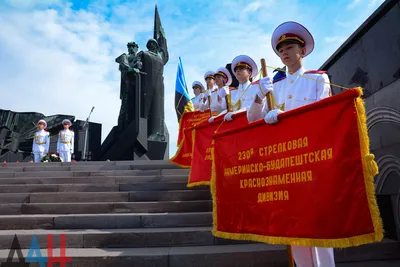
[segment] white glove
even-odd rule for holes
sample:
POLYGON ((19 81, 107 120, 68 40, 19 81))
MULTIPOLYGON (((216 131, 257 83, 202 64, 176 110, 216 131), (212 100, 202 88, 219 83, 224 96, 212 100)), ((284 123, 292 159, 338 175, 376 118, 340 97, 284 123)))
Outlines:
POLYGON ((260 99, 264 99, 265 95, 268 93, 273 92, 273 83, 271 78, 267 76, 267 77, 262 78, 259 83, 259 89, 261 90, 257 90, 257 94, 260 99))
POLYGON ((235 113, 236 115, 236 112, 228 112, 224 117, 225 122, 226 121, 230 121, 233 120, 232 117, 235 113))
POLYGON ((71 149, 70 152, 72 154, 75 152, 71 149))
POLYGON ((273 124, 278 122, 278 115, 282 113, 283 113, 283 111, 279 109, 275 109, 270 111, 269 111, 265 117, 264 118, 265 122, 268 124, 273 124))
POLYGON ((213 116, 209 118, 208 122, 213 122, 216 117, 217 116, 213 116))
POLYGON ((206 103, 202 103, 199 110, 202 112, 206 111, 209 107, 208 108, 207 100, 206 103))
POLYGON ((218 90, 218 94, 221 99, 224 99, 229 93, 229 88, 227 87, 223 87, 218 90))
POLYGON ((203 97, 207 99, 210 95, 211 97, 211 90, 207 90, 204 94, 204 96, 203 97))

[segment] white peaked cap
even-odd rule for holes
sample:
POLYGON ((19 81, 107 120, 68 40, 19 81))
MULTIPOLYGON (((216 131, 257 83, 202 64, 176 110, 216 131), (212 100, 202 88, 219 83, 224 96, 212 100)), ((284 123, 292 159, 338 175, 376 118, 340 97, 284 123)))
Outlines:
POLYGON ((239 65, 243 66, 247 66, 251 68, 251 71, 252 73, 250 77, 251 78, 258 74, 258 69, 257 65, 254 60, 250 57, 246 55, 240 55, 236 57, 235 57, 232 62, 231 65, 231 69, 233 73, 235 72, 234 69, 239 65))
POLYGON ((198 81, 194 81, 192 84, 192 88, 196 85, 200 86, 202 89, 203 91, 205 89, 202 83, 198 81))
POLYGON ((62 121, 62 125, 64 125, 64 123, 68 122, 70 125, 71 127, 72 124, 70 120, 69 119, 65 119, 62 121))
POLYGON ((298 41, 303 43, 306 49, 305 57, 312 52, 314 48, 314 41, 313 37, 309 31, 302 25, 296 22, 292 21, 288 21, 283 23, 276 28, 272 35, 271 41, 272 47, 276 54, 279 55, 277 48, 278 44, 285 41, 298 41))
POLYGON ((210 77, 214 78, 215 72, 211 71, 207 71, 204 76, 204 80, 205 80, 209 77, 210 77))
POLYGON ((215 74, 216 75, 220 75, 224 76, 227 80, 225 84, 229 86, 230 84, 231 86, 232 81, 232 77, 229 71, 225 67, 221 67, 219 68, 218 68, 215 74))
POLYGON ((43 123, 44 124, 44 128, 47 128, 47 122, 46 121, 41 119, 42 120, 39 120, 37 124, 40 125, 38 124, 43 123))

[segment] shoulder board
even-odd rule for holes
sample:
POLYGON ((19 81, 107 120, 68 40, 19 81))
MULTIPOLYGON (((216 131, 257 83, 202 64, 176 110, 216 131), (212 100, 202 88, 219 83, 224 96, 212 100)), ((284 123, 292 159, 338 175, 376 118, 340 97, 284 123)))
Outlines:
POLYGON ((218 88, 216 88, 211 91, 214 92, 218 91, 218 88))
POLYGON ((276 83, 285 79, 286 79, 286 75, 285 77, 282 77, 277 79, 272 82, 275 83, 276 83))
POLYGON ((232 91, 239 89, 236 87, 229 87, 229 90, 232 91))
POLYGON ((307 71, 303 74, 325 74, 326 72, 327 71, 315 70, 310 70, 308 71, 307 71))
POLYGON ((259 84, 259 80, 252 82, 251 85, 259 84))
POLYGON ((71 129, 68 129, 72 132, 75 132, 71 129))
POLYGON ((46 130, 43 131, 48 133, 48 131, 46 130))

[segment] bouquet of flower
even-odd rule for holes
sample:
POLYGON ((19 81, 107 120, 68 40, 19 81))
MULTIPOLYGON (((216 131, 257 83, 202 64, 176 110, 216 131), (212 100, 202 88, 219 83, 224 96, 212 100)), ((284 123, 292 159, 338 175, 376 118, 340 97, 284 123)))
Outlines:
POLYGON ((41 162, 62 162, 62 160, 59 156, 58 154, 50 153, 47 154, 47 155, 42 158, 41 162))

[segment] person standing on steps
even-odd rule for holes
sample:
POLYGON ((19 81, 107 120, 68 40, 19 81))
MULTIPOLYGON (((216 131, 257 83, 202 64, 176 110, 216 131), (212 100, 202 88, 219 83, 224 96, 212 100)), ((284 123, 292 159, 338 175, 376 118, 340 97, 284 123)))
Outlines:
POLYGON ((232 77, 229 71, 224 67, 220 67, 215 74, 215 81, 218 87, 211 95, 211 111, 219 114, 216 116, 212 116, 208 121, 211 122, 218 116, 222 115, 229 111, 230 103, 227 102, 227 97, 230 93, 229 86, 232 82, 232 77))
POLYGON ((42 158, 49 152, 50 141, 50 137, 49 132, 45 130, 47 128, 47 124, 45 120, 40 120, 39 119, 38 124, 39 131, 36 132, 33 139, 32 151, 34 155, 34 162, 41 162, 42 158))
POLYGON ((204 92, 204 87, 202 83, 198 81, 194 81, 192 84, 192 88, 195 95, 195 97, 191 99, 192 102, 195 110, 199 110, 202 104, 204 92))
POLYGON ((203 112, 208 109, 209 109, 209 105, 210 105, 212 101, 211 98, 212 93, 215 92, 218 87, 216 86, 215 81, 215 72, 211 71, 207 71, 204 76, 204 77, 206 84, 206 90, 204 94, 203 93, 203 98, 202 103, 200 107, 200 111, 203 112))
POLYGON ((64 129, 59 132, 58 137, 57 148, 57 152, 60 156, 63 162, 71 162, 71 157, 74 152, 74 132, 68 128, 72 125, 71 120, 65 119, 62 122, 64 129))
POLYGON ((250 79, 257 75, 258 71, 257 65, 252 58, 246 55, 239 55, 232 60, 231 67, 233 72, 236 78, 239 82, 238 90, 230 90, 230 100, 232 108, 232 112, 229 112, 225 115, 224 120, 228 121, 232 120, 232 115, 238 112, 243 111, 248 109, 254 101, 258 91, 260 90, 258 81, 251 83, 250 79))
MULTIPOLYGON (((273 81, 269 77, 265 77, 260 80, 260 90, 257 91, 257 96, 247 112, 248 121, 253 121, 258 120, 264 117, 265 122, 269 124, 278 123, 278 114, 316 102, 324 98, 331 96, 331 90, 328 76, 325 72, 316 70, 306 71, 302 63, 302 59, 311 53, 314 47, 314 40, 310 32, 303 26, 296 22, 289 21, 284 23, 277 27, 272 36, 272 48, 282 61, 287 68, 288 73, 273 81), (273 94, 274 102, 273 110, 267 110, 267 106, 265 102, 265 95, 270 92, 273 94)), ((297 246, 292 246, 293 257, 298 267, 335 267, 334 253, 333 248, 297 246)))

